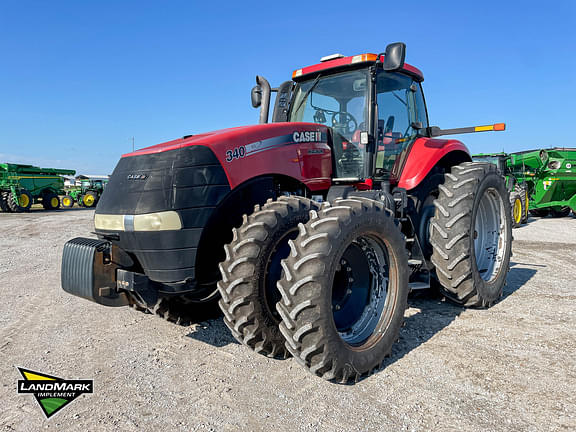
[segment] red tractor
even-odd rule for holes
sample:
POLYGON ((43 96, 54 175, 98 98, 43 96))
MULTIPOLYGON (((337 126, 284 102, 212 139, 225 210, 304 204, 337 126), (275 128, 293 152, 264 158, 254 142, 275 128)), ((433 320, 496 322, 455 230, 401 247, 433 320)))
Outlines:
POLYGON ((446 297, 463 306, 489 307, 500 298, 509 268, 512 238, 509 201, 504 179, 494 164, 473 162, 467 148, 460 141, 435 138, 441 135, 504 129, 504 124, 445 130, 430 126, 421 84, 424 76, 417 68, 404 63, 405 44, 389 44, 384 54, 332 55, 317 64, 294 71, 293 78, 273 90, 261 76, 252 92, 252 106, 260 108, 260 124, 191 135, 122 156, 95 211, 96 239, 76 238, 65 244, 62 267, 62 286, 65 291, 107 306, 130 305, 180 323, 201 319, 218 301, 225 321, 237 340, 263 355, 282 359, 290 355, 316 375, 337 382, 356 380, 378 369, 398 337, 410 291, 437 286, 446 297), (268 119, 271 92, 277 92, 271 124, 268 119))

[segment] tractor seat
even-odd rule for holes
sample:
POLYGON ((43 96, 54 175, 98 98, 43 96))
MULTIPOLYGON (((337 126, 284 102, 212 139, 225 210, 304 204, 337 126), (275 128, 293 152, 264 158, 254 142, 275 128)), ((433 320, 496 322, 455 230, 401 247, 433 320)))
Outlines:
MULTIPOLYGON (((378 144, 378 150, 383 151, 385 146, 394 145, 398 139, 402 137, 402 134, 399 132, 390 132, 381 139, 378 144)), ((364 122, 359 125, 357 129, 352 136, 350 142, 358 144, 362 149, 364 146, 360 144, 360 134, 365 128, 365 124, 364 122)), ((383 131, 385 124, 384 120, 378 119, 378 127, 379 131, 383 131)))

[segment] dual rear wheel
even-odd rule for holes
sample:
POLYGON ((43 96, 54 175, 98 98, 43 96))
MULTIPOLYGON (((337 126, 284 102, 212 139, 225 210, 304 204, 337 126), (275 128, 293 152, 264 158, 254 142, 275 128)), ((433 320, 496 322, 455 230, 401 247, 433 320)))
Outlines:
POLYGON ((52 192, 48 192, 43 195, 42 200, 42 204, 45 210, 55 210, 60 208, 61 203, 59 198, 58 195, 52 192))
POLYGON ((29 211, 33 203, 33 198, 31 194, 25 189, 20 189, 16 195, 10 191, 5 191, 1 193, 0 198, 0 207, 3 211, 8 212, 25 212, 29 211))

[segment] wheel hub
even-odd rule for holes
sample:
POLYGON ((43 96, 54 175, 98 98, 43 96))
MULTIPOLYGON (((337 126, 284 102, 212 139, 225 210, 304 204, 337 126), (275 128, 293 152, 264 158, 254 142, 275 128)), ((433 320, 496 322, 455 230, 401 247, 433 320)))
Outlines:
POLYGON ((388 261, 385 247, 370 237, 359 237, 347 247, 341 258, 339 268, 335 274, 332 295, 332 310, 335 325, 341 338, 350 345, 360 345, 372 335, 378 324, 387 299, 388 271, 388 261))
POLYGON ((484 280, 489 282, 496 278, 500 270, 506 250, 506 238, 505 234, 506 226, 506 219, 504 216, 504 204, 499 194, 493 189, 487 189, 481 199, 479 203, 474 223, 475 227, 474 248, 476 263, 480 275, 484 280))

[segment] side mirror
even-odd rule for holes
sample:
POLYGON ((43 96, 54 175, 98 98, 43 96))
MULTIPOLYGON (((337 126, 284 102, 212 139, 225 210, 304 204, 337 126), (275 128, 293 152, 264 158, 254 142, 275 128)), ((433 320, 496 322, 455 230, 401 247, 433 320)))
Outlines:
POLYGON ((389 44, 386 48, 385 55, 383 63, 383 69, 386 71, 395 71, 400 69, 404 66, 406 50, 406 44, 400 42, 389 44))
POLYGON ((251 93, 251 102, 253 107, 256 108, 260 107, 262 102, 262 90, 261 86, 257 85, 252 88, 251 93))

